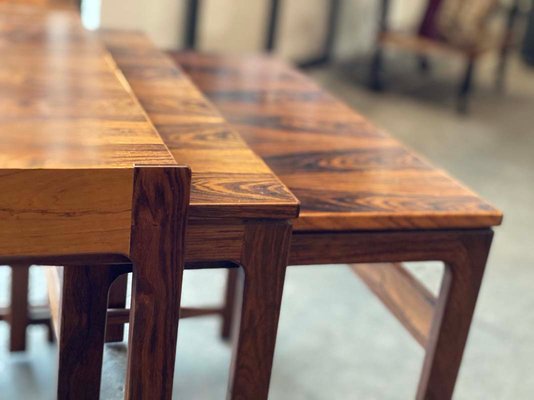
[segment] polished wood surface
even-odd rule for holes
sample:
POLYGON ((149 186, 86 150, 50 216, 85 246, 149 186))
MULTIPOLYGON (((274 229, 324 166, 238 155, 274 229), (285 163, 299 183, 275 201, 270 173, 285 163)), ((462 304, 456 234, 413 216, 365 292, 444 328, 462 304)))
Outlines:
MULTIPOLYGON (((185 232, 190 198, 191 172, 189 168, 177 167, 142 167, 135 170, 132 218, 132 228, 130 257, 133 264, 133 282, 131 300, 131 310, 129 324, 129 344, 125 396, 129 400, 153 398, 160 399, 171 399, 173 383, 179 312, 185 255, 185 232)), ((107 304, 103 310, 104 316, 107 310, 107 304)))
POLYGON ((133 173, 133 165, 175 165, 174 159, 149 121, 111 57, 92 34, 82 29, 78 16, 71 11, 56 11, 0 4, 0 119, 0 201, 0 256, 43 256, 94 253, 117 253, 128 255, 129 245, 133 173))
POLYGON ((232 357, 227 399, 232 400, 252 399, 267 400, 276 340, 278 323, 292 231, 291 225, 286 221, 267 223, 253 221, 246 224, 244 239, 246 244, 243 248, 240 260, 242 267, 239 271, 239 298, 237 302, 240 307, 236 307, 234 338, 232 349, 232 357))
POLYGON ((110 285, 120 272, 105 265, 89 265, 63 268, 62 283, 63 292, 61 297, 60 318, 58 339, 59 345, 58 387, 57 400, 80 399, 99 399, 103 356, 101 351, 94 351, 95 348, 103 348, 105 336, 107 303, 107 296, 110 285))
POLYGON ((488 227, 501 221, 501 214, 441 171, 435 168, 324 92, 298 73, 270 59, 227 58, 188 54, 176 57, 191 73, 193 78, 238 128, 248 142, 267 162, 302 202, 302 211, 291 240, 290 265, 330 264, 351 263, 395 263, 401 261, 441 261, 446 264, 441 290, 436 300, 414 279, 396 264, 364 265, 357 267, 364 279, 425 348, 426 352, 416 399, 451 398, 475 306, 493 233, 488 227), (422 310, 423 316, 414 315, 422 310))
POLYGON ((0 86, 3 95, 0 100, 0 128, 2 135, 0 146, 0 169, 66 169, 133 168, 133 164, 175 164, 158 134, 147 120, 143 111, 109 55, 95 36, 83 29, 75 13, 60 11, 17 13, 17 8, 0 6, 0 86))
POLYGON ((263 57, 241 58, 189 53, 174 53, 174 60, 183 67, 203 92, 211 99, 247 142, 266 162, 301 202, 301 214, 294 224, 295 231, 332 230, 349 230, 471 228, 489 227, 501 223, 501 213, 441 170, 436 168, 320 88, 304 76, 275 59, 263 57))
POLYGON ((111 265, 71 265, 64 268, 62 283, 58 282, 58 275, 54 268, 49 273, 49 294, 56 333, 59 328, 59 374, 58 399, 85 398, 99 398, 103 348, 109 300, 118 293, 108 293, 113 283, 124 283, 119 276, 133 271, 133 281, 131 307, 128 313, 129 321, 128 359, 125 392, 125 399, 161 398, 170 400, 172 392, 180 299, 185 253, 185 229, 189 204, 191 171, 185 167, 144 166, 134 170, 134 193, 132 214, 131 263, 111 265), (61 305, 58 315, 59 301, 61 305))
POLYGON ((193 171, 190 216, 187 234, 186 260, 205 267, 207 262, 233 261, 219 266, 242 267, 242 299, 235 314, 236 334, 230 373, 228 399, 267 399, 284 278, 290 242, 291 226, 287 220, 298 215, 299 203, 262 160, 249 149, 245 143, 169 58, 160 52, 145 38, 137 33, 103 33, 104 41, 150 118, 175 157, 191 166, 193 171))
POLYGON ((196 218, 291 218, 298 215, 298 202, 295 198, 263 161, 245 143, 235 129, 231 127, 184 74, 166 55, 161 52, 141 33, 109 31, 100 35, 151 120, 176 160, 189 165, 193 171, 190 216, 196 218))

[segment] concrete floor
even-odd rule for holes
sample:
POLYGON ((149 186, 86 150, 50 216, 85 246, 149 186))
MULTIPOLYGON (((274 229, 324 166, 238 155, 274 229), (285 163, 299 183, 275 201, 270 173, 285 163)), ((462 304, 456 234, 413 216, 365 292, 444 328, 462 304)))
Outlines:
MULTIPOLYGON (((420 78, 410 58, 402 57, 394 60, 388 72, 389 90, 381 94, 370 93, 359 85, 365 75, 364 63, 360 61, 339 67, 313 71, 313 76, 380 126, 469 185, 505 212, 505 224, 498 229, 455 394, 455 399, 534 399, 534 265, 534 76, 534 70, 528 70, 516 59, 511 65, 507 92, 503 98, 492 89, 492 58, 485 60, 479 72, 478 86, 469 116, 460 116, 453 111, 454 89, 460 65, 442 59, 431 77, 420 78)), ((317 267, 289 268, 287 277, 271 389, 271 399, 413 399, 424 352, 345 266, 317 267)), ((219 323, 215 318, 182 321, 180 328, 175 390, 184 399, 224 399, 230 353, 228 347, 218 340, 219 323)), ((26 354, 10 355, 6 352, 7 330, 5 324, 0 324, 0 399, 52 399, 55 377, 56 347, 47 345, 43 327, 30 328, 30 349, 26 354)), ((219 301, 224 279, 224 271, 187 272, 184 290, 185 304, 209 304, 219 301)), ((124 346, 107 346, 102 399, 121 398, 121 379, 125 357, 124 346)), ((415 272, 435 289, 439 282, 440 267, 430 264, 412 265, 415 272)), ((32 272, 32 297, 43 297, 42 275, 35 267, 32 272)), ((8 271, 4 267, 0 271, 0 300, 6 301, 8 271)))

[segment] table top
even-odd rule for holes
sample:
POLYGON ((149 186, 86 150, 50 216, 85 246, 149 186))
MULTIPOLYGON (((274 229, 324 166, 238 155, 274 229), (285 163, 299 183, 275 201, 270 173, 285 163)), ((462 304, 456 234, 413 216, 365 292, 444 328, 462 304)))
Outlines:
POLYGON ((0 133, 0 169, 75 168, 133 168, 134 164, 175 164, 174 160, 158 134, 153 128, 110 57, 96 37, 82 28, 79 19, 73 11, 47 11, 31 8, 0 5, 0 133))
POLYGON ((42 7, 0 4, 0 187, 0 257, 43 256, 62 254, 109 253, 129 254, 134 165, 176 165, 175 160, 150 122, 109 54, 94 35, 84 30, 77 14, 72 11, 53 10, 42 7))
MULTIPOLYGON (((142 95, 145 111, 127 80, 97 34, 85 31, 75 12, 0 4, 0 167, 0 259, 48 257, 62 255, 116 254, 129 255, 134 166, 177 165, 173 155, 179 158, 180 164, 190 164, 196 170, 190 215, 194 218, 262 218, 285 219, 298 215, 298 201, 264 163, 224 121, 169 59, 159 53, 147 42, 154 58, 138 64, 143 80, 132 79, 141 95, 146 91, 155 102, 142 95), (153 124, 157 123, 172 149, 172 154, 153 124), (149 79, 155 72, 159 79, 149 79)), ((121 60, 126 63, 129 50, 123 50, 121 60)), ((129 68, 129 78, 135 78, 135 68, 129 68)))
POLYGON ((156 128, 176 160, 192 168, 192 183, 190 213, 191 218, 223 217, 228 218, 292 218, 298 215, 299 204, 295 197, 263 161, 247 145, 237 132, 222 117, 170 58, 155 47, 143 34, 134 32, 106 31, 101 33, 102 39, 156 128))
POLYGON ((222 56, 190 53, 174 53, 174 60, 184 68, 193 81, 211 100, 256 153, 260 155, 301 202, 301 214, 294 224, 295 230, 351 230, 483 228, 501 224, 502 214, 471 191, 375 126, 362 116, 326 92, 303 75, 274 58, 222 56))

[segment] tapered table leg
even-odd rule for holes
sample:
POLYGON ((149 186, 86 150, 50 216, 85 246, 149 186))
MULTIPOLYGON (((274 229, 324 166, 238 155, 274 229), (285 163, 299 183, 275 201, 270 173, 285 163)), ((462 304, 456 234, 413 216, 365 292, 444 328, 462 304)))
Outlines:
POLYGON ((466 236, 446 267, 439 298, 435 309, 435 313, 426 350, 426 354, 421 378, 416 398, 420 400, 435 399, 451 399, 468 335, 492 239, 492 232, 488 231, 479 235, 466 236))
POLYGON ((59 362, 57 398, 61 400, 65 399, 99 399, 103 351, 108 294, 110 285, 120 272, 104 265, 94 266, 70 266, 64 268, 59 341, 59 362))
POLYGON ((135 169, 130 258, 133 263, 133 281, 129 328, 128 362, 125 395, 126 399, 171 399, 172 392, 182 278, 184 266, 184 243, 186 214, 189 202, 190 170, 186 168, 143 167, 135 169))
POLYGON ((260 400, 267 399, 268 394, 282 295, 285 273, 287 264, 291 233, 291 225, 287 222, 272 222, 270 223, 252 223, 246 226, 241 260, 240 281, 242 288, 242 296, 240 300, 241 309, 238 318, 233 352, 228 393, 228 399, 249 399, 260 400))
POLYGON ((232 333, 236 299, 237 295, 237 291, 238 269, 228 269, 227 274, 227 278, 225 294, 222 312, 222 319, 221 336, 223 340, 229 340, 232 333))
POLYGON ((11 301, 9 309, 8 321, 10 328, 10 337, 9 348, 11 352, 26 351, 26 333, 29 322, 29 305, 28 301, 29 265, 13 265, 11 268, 11 301))
MULTIPOLYGON (((117 278, 110 288, 108 299, 108 307, 120 309, 125 308, 127 291, 128 275, 124 274, 117 278)), ((108 324, 106 328, 106 343, 117 342, 122 342, 124 338, 124 324, 108 324)))

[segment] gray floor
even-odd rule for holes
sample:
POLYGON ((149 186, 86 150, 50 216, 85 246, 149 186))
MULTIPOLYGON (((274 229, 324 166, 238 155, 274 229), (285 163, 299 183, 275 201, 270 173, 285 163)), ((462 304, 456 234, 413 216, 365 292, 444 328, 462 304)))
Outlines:
MULTIPOLYGON (((505 223, 497 232, 455 395, 456 399, 533 399, 534 393, 534 244, 532 231, 534 224, 534 71, 527 69, 516 59, 511 67, 507 93, 503 98, 493 91, 491 71, 495 60, 487 59, 481 69, 471 111, 468 116, 457 115, 453 109, 454 89, 460 66, 441 60, 432 77, 420 78, 413 68, 411 58, 394 59, 388 72, 389 90, 381 94, 370 93, 359 85, 365 73, 361 60, 338 68, 314 71, 313 76, 376 123, 428 158, 449 171, 505 211, 505 223)), ((287 278, 271 390, 271 399, 413 399, 423 354, 422 350, 365 288, 345 266, 318 267, 289 268, 287 278)), ((224 397, 229 359, 229 348, 218 340, 219 321, 208 318, 181 322, 175 388, 183 399, 219 399, 224 397)), ((31 348, 28 353, 12 356, 6 352, 7 328, 0 324, 0 399, 51 399, 55 379, 55 348, 46 344, 43 328, 34 327, 30 331, 31 348)), ((185 304, 201 304, 217 302, 220 298, 224 275, 221 271, 187 272, 184 288, 185 304)), ((123 372, 124 350, 122 346, 107 347, 103 391, 103 399, 121 398, 120 377, 123 372)), ((440 268, 435 265, 413 265, 414 271, 435 289, 439 279, 440 268)), ((32 273, 33 298, 43 297, 42 278, 35 268, 32 273)), ((3 267, 0 271, 0 291, 2 301, 6 299, 8 272, 3 267)))

